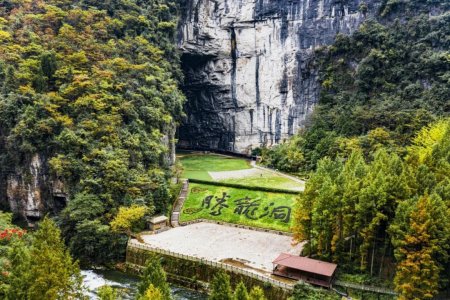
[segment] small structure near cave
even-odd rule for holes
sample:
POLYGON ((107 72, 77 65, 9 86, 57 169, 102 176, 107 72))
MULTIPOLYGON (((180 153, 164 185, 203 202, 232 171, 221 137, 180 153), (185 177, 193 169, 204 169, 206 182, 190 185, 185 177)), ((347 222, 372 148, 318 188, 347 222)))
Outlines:
POLYGON ((281 253, 273 262, 273 275, 281 276, 286 278, 304 281, 311 284, 329 288, 331 288, 337 266, 336 264, 321 261, 305 257, 298 256, 285 253, 281 253))
POLYGON ((151 231, 155 231, 165 229, 168 225, 168 217, 164 216, 158 216, 151 218, 148 223, 149 228, 151 231))

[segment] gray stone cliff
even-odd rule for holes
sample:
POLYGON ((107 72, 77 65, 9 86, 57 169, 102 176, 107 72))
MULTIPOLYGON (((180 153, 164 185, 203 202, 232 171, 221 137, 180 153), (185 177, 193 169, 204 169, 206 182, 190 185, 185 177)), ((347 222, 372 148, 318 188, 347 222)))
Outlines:
POLYGON ((182 61, 185 78, 184 90, 188 99, 185 109, 187 116, 179 131, 179 147, 219 149, 249 154, 252 148, 277 144, 289 137, 305 124, 319 98, 318 71, 314 66, 314 51, 319 47, 332 44, 338 33, 351 34, 366 19, 376 14, 381 1, 375 0, 362 1, 353 0, 185 0, 179 32, 179 47, 182 53, 182 61))
POLYGON ((57 212, 64 208, 68 199, 68 194, 64 183, 60 180, 49 175, 48 164, 45 155, 39 154, 35 154, 23 161, 23 165, 2 174, 3 178, 0 181, 1 186, 0 195, 7 200, 7 209, 21 216, 23 220, 27 221, 29 225, 33 225, 34 221, 41 219, 45 213, 53 212, 57 212))

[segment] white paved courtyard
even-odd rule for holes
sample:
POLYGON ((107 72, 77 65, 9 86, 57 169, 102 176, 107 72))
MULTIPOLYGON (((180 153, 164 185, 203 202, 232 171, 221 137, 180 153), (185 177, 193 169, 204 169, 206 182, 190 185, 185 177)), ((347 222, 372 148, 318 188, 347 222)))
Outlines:
POLYGON ((142 237, 146 244, 166 250, 218 262, 228 259, 232 259, 244 262, 250 267, 268 272, 272 270, 272 262, 280 253, 284 252, 292 254, 299 254, 302 248, 302 244, 292 246, 292 238, 287 236, 227 226, 203 222, 186 226, 177 227, 155 235, 143 235, 142 237))

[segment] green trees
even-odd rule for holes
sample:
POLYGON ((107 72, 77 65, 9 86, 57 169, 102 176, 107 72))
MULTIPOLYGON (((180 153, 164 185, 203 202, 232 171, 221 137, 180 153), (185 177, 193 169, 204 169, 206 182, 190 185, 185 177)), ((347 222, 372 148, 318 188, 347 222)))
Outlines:
POLYGON ((267 300, 264 294, 264 291, 258 286, 256 286, 252 288, 249 294, 249 299, 252 300, 267 300))
POLYGON ((450 90, 448 82, 450 66, 448 43, 444 37, 449 35, 450 17, 445 13, 429 18, 429 12, 435 4, 443 12, 444 1, 431 2, 411 1, 403 1, 401 5, 394 1, 390 1, 388 7, 398 5, 397 9, 379 17, 379 21, 369 19, 351 36, 338 35, 333 45, 316 51, 316 61, 320 76, 321 88, 319 103, 316 107, 309 126, 285 144, 262 151, 263 163, 288 172, 304 174, 316 168, 318 160, 326 156, 332 158, 349 155, 343 148, 359 148, 367 158, 381 145, 400 154, 404 153, 404 147, 409 146, 411 139, 419 129, 441 117, 448 115, 449 109, 450 90), (405 22, 395 21, 396 16, 412 13, 405 22), (293 164, 286 163, 289 157, 298 157, 293 164))
POLYGON ((133 227, 140 221, 142 221, 148 209, 148 208, 144 206, 133 205, 130 207, 120 207, 118 213, 111 223, 111 227, 113 231, 118 232, 123 232, 130 236, 131 236, 133 227))
POLYGON ((325 158, 319 161, 317 168, 307 183, 305 191, 298 199, 294 213, 294 233, 296 239, 307 241, 304 251, 306 255, 317 255, 322 258, 338 262, 349 270, 360 270, 374 276, 380 275, 390 266, 389 261, 395 258, 397 270, 394 282, 403 299, 422 299, 431 297, 436 294, 438 288, 449 285, 443 271, 448 271, 449 244, 450 166, 450 121, 445 119, 426 126, 418 133, 402 158, 394 151, 388 152, 383 145, 368 159, 358 150, 352 152, 346 160, 325 158))
POLYGON ((59 229, 52 220, 46 218, 39 223, 39 229, 29 238, 17 239, 12 241, 6 256, 9 267, 4 271, 8 273, 3 284, 3 296, 7 299, 55 299, 82 298, 81 277, 77 262, 72 259, 61 238, 59 229))
POLYGON ((138 292, 137 299, 153 299, 148 297, 153 294, 155 297, 159 297, 163 300, 170 300, 171 296, 169 286, 167 282, 166 275, 161 265, 159 257, 153 256, 147 260, 147 264, 143 272, 141 281, 138 286, 138 292))
POLYGON ((160 289, 156 288, 151 283, 150 285, 142 296, 139 297, 138 300, 162 300, 166 299, 160 289))
POLYGON ((28 291, 28 299, 63 299, 80 296, 81 284, 81 277, 79 272, 78 263, 73 261, 60 236, 60 231, 53 221, 45 217, 39 224, 39 229, 34 233, 32 244, 30 250, 30 256, 33 260, 29 270, 30 276, 25 277, 31 284, 28 291))
MULTIPOLYGON (((68 242, 76 253, 83 255, 82 245, 75 238, 85 239, 91 233, 99 236, 100 245, 94 245, 94 249, 103 248, 108 225, 119 207, 139 203, 163 213, 167 210, 171 198, 169 182, 170 168, 167 158, 170 145, 164 141, 171 140, 177 123, 181 116, 184 97, 177 87, 181 75, 178 56, 174 44, 177 4, 174 0, 124 1, 109 1, 107 5, 101 1, 63 1, 45 0, 36 5, 21 1, 11 1, 0 9, 0 135, 1 145, 0 160, 7 169, 21 167, 29 157, 39 153, 50 169, 51 177, 63 181, 70 196, 87 195, 102 203, 103 212, 95 211, 104 217, 96 224, 78 219, 75 214, 66 214, 64 222, 70 225, 71 230, 63 226, 64 233, 71 232, 68 242)), ((103 262, 93 249, 83 259, 103 262)), ((90 215, 90 221, 98 217, 90 215)))
POLYGON ((294 287, 293 293, 289 300, 338 300, 342 298, 334 292, 330 293, 323 289, 315 288, 312 286, 308 284, 302 283, 297 283, 294 287))
POLYGON ((247 289, 243 282, 240 282, 236 287, 235 292, 234 290, 234 295, 233 300, 249 300, 249 296, 247 290, 247 289))
POLYGON ((233 300, 233 296, 230 283, 230 276, 223 272, 219 272, 221 273, 216 274, 213 279, 211 283, 209 299, 212 300, 233 300))
POLYGON ((447 206, 440 197, 435 194, 431 196, 425 195, 415 201, 410 201, 399 207, 398 214, 403 216, 398 221, 391 226, 391 230, 394 231, 393 243, 396 248, 395 255, 398 262, 396 275, 394 280, 401 299, 431 299, 438 293, 439 279, 439 275, 448 259, 450 232, 450 217, 449 210, 447 206))
POLYGON ((98 289, 98 296, 100 299, 101 300, 120 300, 120 298, 116 290, 110 286, 106 285, 104 285, 98 289))
POLYGON ((110 262, 121 258, 124 254, 126 246, 127 238, 112 232, 108 224, 109 218, 105 203, 102 202, 99 197, 93 194, 79 193, 70 201, 65 209, 59 214, 58 221, 61 227, 62 233, 68 244, 71 253, 79 259, 81 264, 86 264, 93 262, 101 264, 110 262))
POLYGON ((223 272, 218 272, 214 277, 210 285, 210 294, 208 299, 214 299, 227 300, 225 299, 234 300, 266 300, 263 290, 258 286, 254 286, 249 293, 245 285, 242 281, 237 285, 233 293, 230 282, 230 276, 223 272))

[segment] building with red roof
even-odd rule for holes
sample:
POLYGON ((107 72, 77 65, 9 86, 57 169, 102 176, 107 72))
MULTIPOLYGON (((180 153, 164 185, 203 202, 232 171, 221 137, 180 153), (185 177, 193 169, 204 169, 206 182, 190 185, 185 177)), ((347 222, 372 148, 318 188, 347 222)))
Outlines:
POLYGON ((336 264, 326 262, 305 257, 298 256, 285 253, 282 253, 272 262, 274 266, 272 274, 275 275, 297 280, 302 280, 308 283, 324 287, 331 288, 337 266, 336 264))

